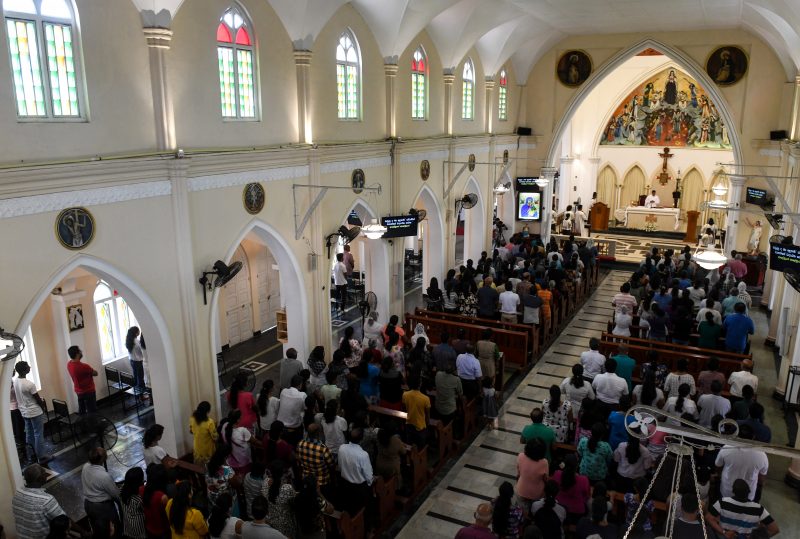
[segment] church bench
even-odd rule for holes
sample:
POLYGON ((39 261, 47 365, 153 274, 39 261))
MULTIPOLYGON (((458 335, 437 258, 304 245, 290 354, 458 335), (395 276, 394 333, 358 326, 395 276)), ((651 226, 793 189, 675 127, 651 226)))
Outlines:
POLYGON ((493 330, 504 330, 528 332, 530 336, 528 344, 531 357, 537 357, 539 353, 539 342, 540 326, 536 325, 517 323, 510 323, 497 320, 475 317, 470 317, 459 314, 432 311, 416 308, 414 315, 470 324, 476 324, 489 327, 493 330))
POLYGON ((365 508, 362 508, 355 516, 351 516, 349 513, 336 511, 326 515, 329 526, 336 528, 343 539, 363 539, 366 537, 365 512, 365 508))
MULTIPOLYGON (((679 358, 687 359, 689 363, 688 372, 696 378, 700 371, 705 370, 710 356, 674 349, 658 349, 658 363, 667 365, 670 371, 675 370, 679 358)), ((636 361, 637 365, 633 374, 636 379, 641 378, 641 365, 648 361, 647 355, 654 348, 635 345, 628 345, 628 355, 636 361)), ((719 371, 723 373, 727 379, 732 372, 740 370, 741 360, 720 359, 719 366, 719 371)), ((620 342, 604 341, 600 342, 599 352, 607 357, 617 354, 620 342)))
POLYGON ((613 340, 630 344, 635 345, 661 349, 672 349, 710 356, 716 356, 721 360, 728 359, 740 362, 746 359, 752 359, 752 354, 742 354, 721 350, 702 348, 696 346, 686 345, 670 342, 656 341, 634 337, 629 337, 613 335, 609 333, 603 333, 601 340, 613 340))
POLYGON ((383 531, 389 528, 393 520, 397 513, 397 476, 395 475, 387 480, 380 476, 376 476, 373 482, 373 492, 375 496, 377 504, 377 520, 374 531, 378 534, 383 531))
MULTIPOLYGON (((489 326, 473 323, 459 322, 410 314, 406 313, 405 317, 407 330, 407 334, 411 334, 417 323, 423 324, 432 344, 439 344, 441 340, 441 333, 445 332, 454 337, 459 329, 463 329, 468 340, 474 343, 480 340, 483 332, 489 326)), ((493 332, 493 340, 504 355, 506 361, 524 368, 528 362, 529 346, 528 342, 530 334, 526 331, 513 331, 502 329, 491 328, 493 332)))

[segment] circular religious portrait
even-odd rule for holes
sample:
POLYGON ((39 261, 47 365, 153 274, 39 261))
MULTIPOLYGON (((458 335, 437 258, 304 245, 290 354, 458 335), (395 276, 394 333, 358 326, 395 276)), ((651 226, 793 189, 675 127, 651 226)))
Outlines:
POLYGON ((556 74, 561 83, 570 87, 575 87, 579 86, 588 79, 592 72, 592 63, 591 59, 585 52, 578 50, 571 50, 564 53, 560 58, 556 66, 556 74))
POLYGON ((352 189, 355 194, 359 194, 363 191, 365 184, 365 172, 361 169, 356 169, 352 171, 351 182, 352 189))
POLYGON ((425 181, 429 178, 430 174, 430 163, 427 159, 421 161, 420 166, 420 175, 422 180, 425 181))
POLYGON ((748 59, 744 50, 736 46, 724 46, 716 49, 711 53, 706 63, 706 71, 710 78, 716 83, 723 86, 735 84, 744 77, 748 68, 748 59))
POLYGON ((468 167, 469 171, 474 171, 476 164, 476 158, 474 154, 470 154, 468 158, 468 167))
POLYGON ((79 207, 64 209, 58 216, 55 223, 55 228, 56 236, 61 245, 68 249, 75 250, 79 250, 85 247, 92 241, 95 230, 95 224, 94 219, 90 213, 85 208, 79 207))
POLYGON ((503 163, 504 165, 508 164, 509 160, 509 152, 508 150, 504 150, 503 155, 503 163))
POLYGON ((247 212, 251 214, 257 214, 263 209, 265 202, 265 191, 263 187, 260 183, 249 183, 244 187, 243 194, 243 204, 247 212))

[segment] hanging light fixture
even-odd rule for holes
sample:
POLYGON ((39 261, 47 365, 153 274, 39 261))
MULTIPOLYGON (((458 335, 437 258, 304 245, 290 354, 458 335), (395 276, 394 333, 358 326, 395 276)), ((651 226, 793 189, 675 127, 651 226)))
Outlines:
POLYGON ((544 188, 550 183, 550 179, 544 176, 539 176, 535 181, 535 182, 539 187, 544 188))
POLYGON ((379 223, 377 219, 372 219, 370 224, 365 226, 361 227, 361 232, 369 239, 379 239, 386 233, 388 229, 384 226, 379 223))
POLYGON ((726 209, 729 207, 729 203, 727 201, 720 199, 717 199, 710 201, 707 203, 708 207, 712 208, 713 209, 726 209))
POLYGON ((503 184, 501 183, 496 186, 493 190, 493 192, 497 195, 501 196, 508 192, 510 190, 508 185, 507 184, 503 184))
POLYGON ((702 250, 698 249, 698 251, 694 254, 693 259, 701 268, 708 270, 713 270, 718 268, 727 262, 727 258, 721 253, 715 249, 711 248, 706 248, 702 250))
POLYGON ((712 187, 712 191, 714 195, 720 198, 724 197, 728 191, 728 187, 721 181, 717 181, 719 182, 712 187))

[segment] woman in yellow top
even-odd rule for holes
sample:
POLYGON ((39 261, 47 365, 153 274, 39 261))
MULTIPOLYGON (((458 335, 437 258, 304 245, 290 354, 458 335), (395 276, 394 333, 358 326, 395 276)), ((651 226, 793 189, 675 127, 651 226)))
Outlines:
POLYGON ((192 487, 188 481, 181 481, 176 484, 176 493, 174 497, 167 502, 166 509, 166 513, 169 520, 172 539, 202 539, 208 536, 209 530, 203 515, 198 509, 191 507, 192 493, 192 487))
POLYGON ((210 403, 206 401, 202 401, 197 407, 190 419, 190 431, 194 438, 193 453, 193 459, 195 464, 205 465, 210 460, 216 449, 216 441, 218 438, 215 421, 209 417, 211 407, 210 403))

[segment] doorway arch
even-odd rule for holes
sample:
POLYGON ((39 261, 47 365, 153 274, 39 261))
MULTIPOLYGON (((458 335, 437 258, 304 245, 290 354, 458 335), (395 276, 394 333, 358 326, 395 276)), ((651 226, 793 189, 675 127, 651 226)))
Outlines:
POLYGON ((486 210, 481 188, 474 176, 470 176, 465 186, 462 196, 472 193, 476 194, 478 198, 478 203, 472 208, 464 211, 465 215, 464 234, 464 247, 463 260, 465 264, 468 259, 472 259, 476 262, 480 257, 481 253, 485 248, 485 241, 488 231, 486 224, 486 210))
MULTIPOLYGON (((155 421, 166 428, 161 443, 169 454, 182 454, 188 446, 180 407, 182 401, 175 397, 178 393, 175 369, 176 358, 166 322, 150 295, 132 278, 106 261, 89 255, 81 254, 73 258, 54 273, 45 285, 41 287, 26 309, 15 330, 16 334, 23 335, 54 288, 73 271, 79 268, 86 270, 118 290, 135 313, 143 334, 159 336, 147 340, 148 355, 160 360, 150 362, 151 382, 153 392, 155 421)), ((9 463, 8 471, 10 484, 19 485, 21 480, 21 470, 16 457, 16 450, 9 414, 5 413, 0 420, 3 447, 9 463)), ((7 381, 10 377, 14 362, 8 361, 2 365, 2 375, 7 381)), ((5 404, 9 402, 9 385, 3 383, 0 387, 0 398, 5 404)))
MULTIPOLYGON (((401 272, 399 269, 390 276, 389 265, 389 256, 386 241, 380 240, 370 240, 362 235, 364 248, 364 259, 360 264, 360 270, 365 272, 365 293, 371 291, 377 295, 377 305, 378 321, 384 323, 388 321, 391 304, 391 292, 394 288, 402 298, 401 272)), ((355 212, 363 224, 368 224, 374 219, 379 219, 379 215, 363 198, 357 198, 344 215, 341 222, 345 224, 350 213, 355 212)), ((331 260, 326 260, 325 264, 330 264, 331 260)))
MULTIPOLYGON (((229 264, 242 243, 250 235, 254 236, 269 249, 276 261, 279 268, 279 284, 287 317, 287 329, 290 343, 283 344, 284 349, 291 347, 296 349, 300 360, 304 362, 310 351, 309 343, 307 289, 303 277, 305 273, 301 268, 293 251, 284 238, 270 225, 257 218, 248 223, 231 244, 225 256, 224 263, 229 264), (292 293, 283 293, 288 290, 292 293)), ((213 358, 220 349, 219 338, 220 318, 218 308, 220 289, 214 289, 209 304, 209 342, 213 358)), ((211 362, 215 379, 220 380, 216 361, 211 362)), ((216 394, 218 412, 220 403, 216 394)))
POLYGON ((426 219, 421 224, 423 228, 423 290, 428 284, 431 277, 437 277, 441 287, 443 282, 444 272, 444 227, 441 208, 437 199, 432 190, 424 184, 415 199, 414 206, 422 204, 427 213, 426 219))
POLYGON ((251 288, 250 265, 248 257, 241 243, 234 253, 231 262, 242 262, 242 269, 224 288, 225 292, 221 301, 223 308, 225 323, 225 338, 221 339, 223 343, 233 346, 249 339, 253 336, 254 325, 253 298, 251 288))
POLYGON ((597 178, 597 184, 596 189, 598 202, 599 200, 608 206, 610 215, 613 216, 617 206, 617 174, 611 164, 605 164, 602 168, 597 178))

